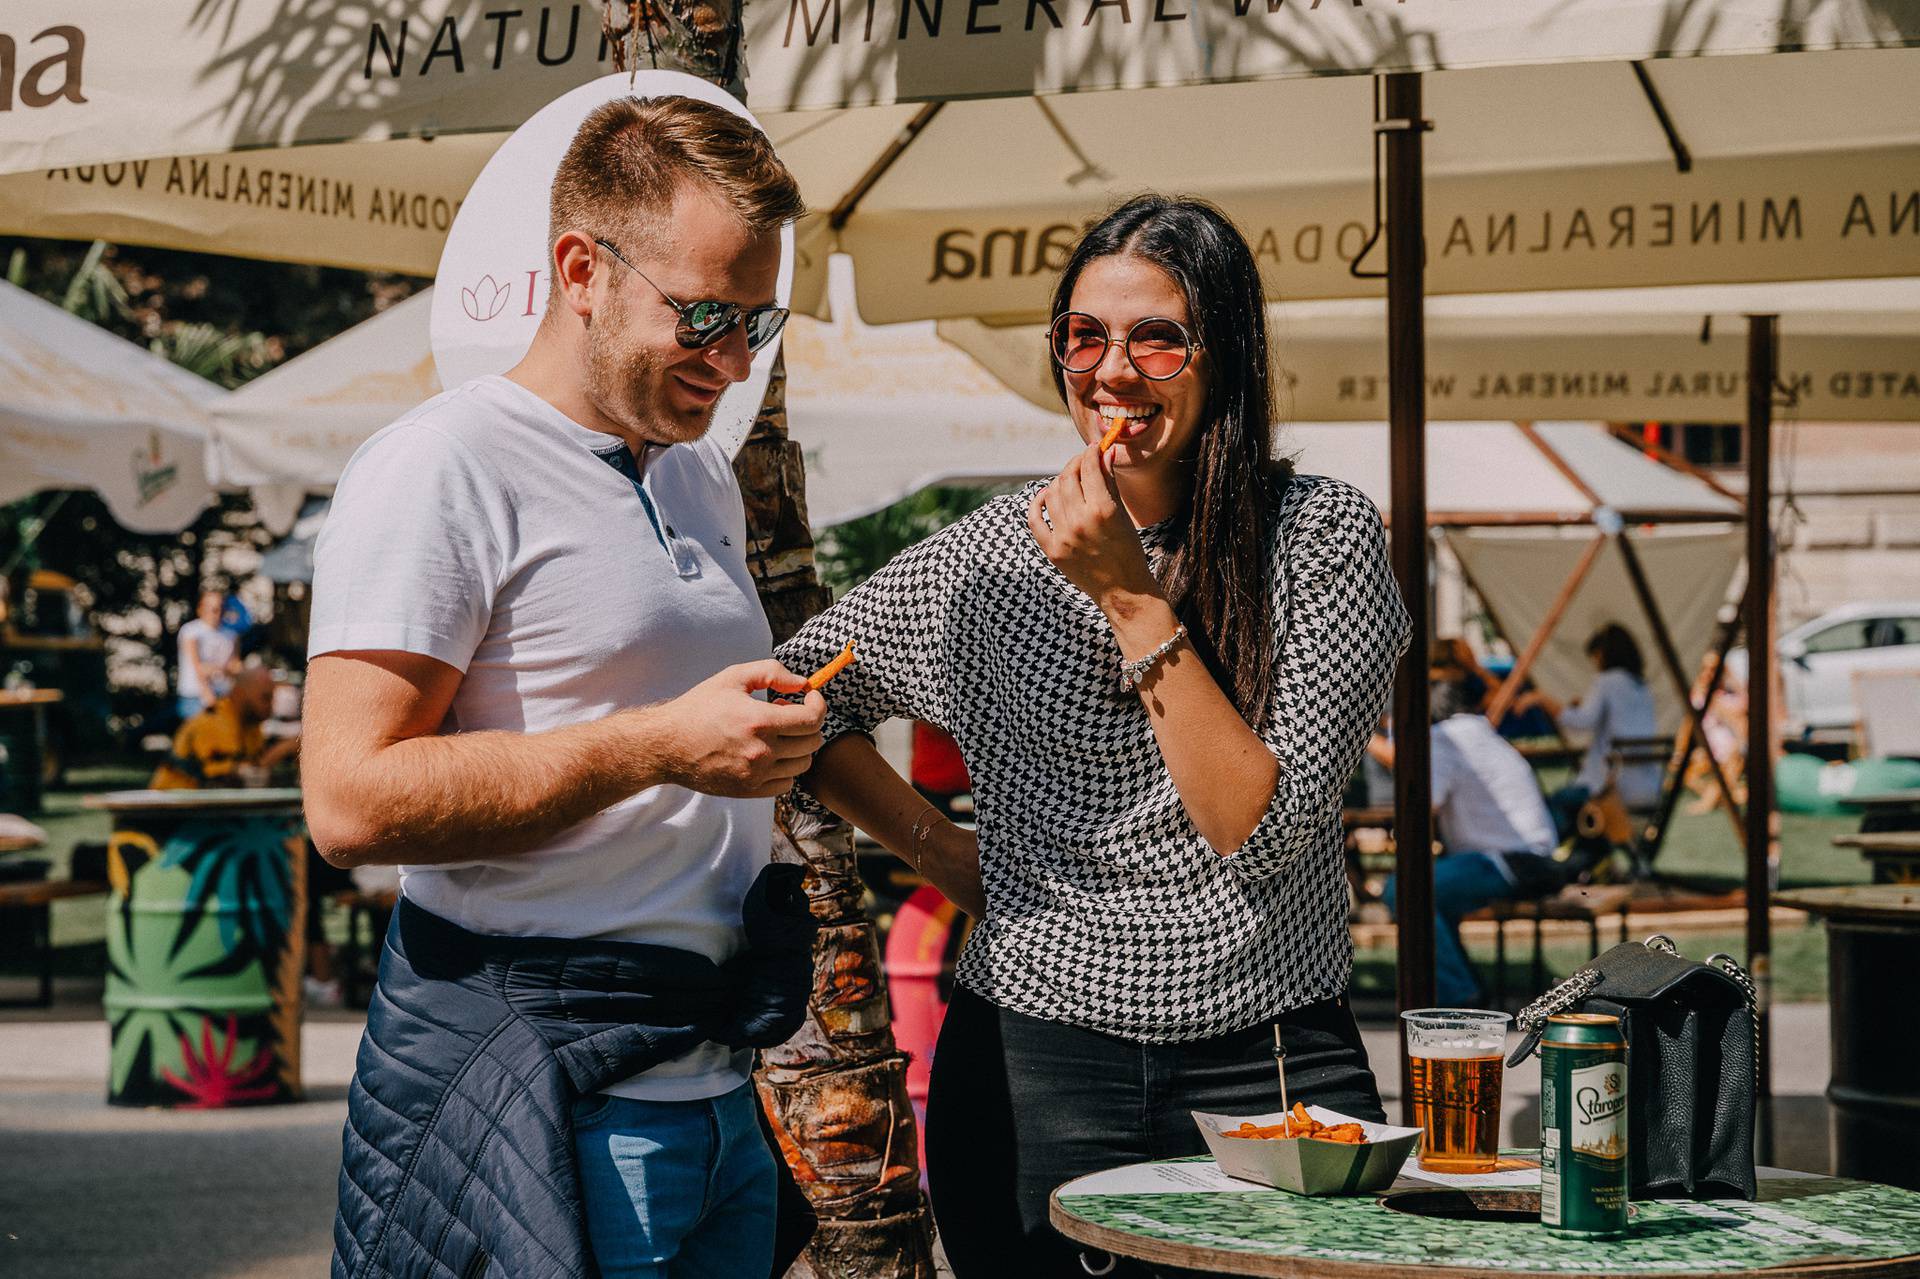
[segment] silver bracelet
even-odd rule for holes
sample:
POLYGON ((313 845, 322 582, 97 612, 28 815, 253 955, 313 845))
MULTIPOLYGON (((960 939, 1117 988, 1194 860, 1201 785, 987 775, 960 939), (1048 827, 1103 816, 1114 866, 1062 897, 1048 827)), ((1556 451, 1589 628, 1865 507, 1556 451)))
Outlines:
POLYGON ((1122 688, 1130 691, 1138 688, 1155 665, 1187 636, 1185 625, 1179 624, 1169 638, 1150 653, 1140 658, 1122 661, 1120 680, 1122 688))

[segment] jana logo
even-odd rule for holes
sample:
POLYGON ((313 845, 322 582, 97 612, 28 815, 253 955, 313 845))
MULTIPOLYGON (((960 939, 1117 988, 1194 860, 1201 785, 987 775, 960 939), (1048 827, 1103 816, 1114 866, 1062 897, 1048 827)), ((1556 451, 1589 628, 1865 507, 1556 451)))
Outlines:
POLYGON ((497 283, 490 273, 481 278, 473 288, 461 288, 461 301, 466 314, 472 321, 483 322, 492 320, 504 311, 510 299, 511 287, 497 283))
POLYGON ((133 450, 130 461, 138 495, 138 505, 143 506, 156 499, 173 486, 178 477, 178 467, 164 459, 160 432, 152 431, 145 447, 133 450))

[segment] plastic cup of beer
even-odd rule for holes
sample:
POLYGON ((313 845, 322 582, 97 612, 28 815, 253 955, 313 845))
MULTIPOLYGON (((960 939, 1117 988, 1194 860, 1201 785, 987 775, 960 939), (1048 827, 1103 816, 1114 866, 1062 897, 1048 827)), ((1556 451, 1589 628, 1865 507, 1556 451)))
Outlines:
POLYGON ((1511 1017, 1503 1012, 1440 1008, 1402 1012, 1410 1070, 1409 1086, 1417 1124, 1423 1131, 1418 1164, 1424 1170, 1447 1174, 1489 1173, 1497 1169, 1505 1040, 1511 1017))

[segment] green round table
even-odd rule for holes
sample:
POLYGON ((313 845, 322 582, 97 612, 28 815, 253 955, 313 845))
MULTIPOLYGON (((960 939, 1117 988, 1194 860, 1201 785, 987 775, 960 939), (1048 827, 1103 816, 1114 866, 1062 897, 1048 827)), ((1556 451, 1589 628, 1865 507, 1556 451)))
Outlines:
MULTIPOLYGON (((1225 1178, 1209 1158, 1132 1165, 1068 1182, 1053 1193, 1049 1219, 1068 1238, 1101 1251, 1155 1263, 1230 1274, 1328 1279, 1465 1279, 1486 1276, 1764 1276, 1768 1279, 1859 1279, 1920 1275, 1920 1194, 1874 1183, 1762 1170, 1757 1202, 1661 1200, 1636 1202, 1629 1236, 1611 1241, 1568 1240, 1550 1235, 1534 1221, 1477 1220, 1415 1215, 1385 1206, 1412 1191, 1461 1199, 1462 1192, 1403 1177, 1382 1194, 1347 1197, 1303 1197, 1225 1178)), ((1497 1192, 1473 1190, 1484 1203, 1526 1195, 1525 1186, 1497 1192)), ((1511 1152, 1521 1163, 1537 1164, 1536 1152, 1511 1152)))

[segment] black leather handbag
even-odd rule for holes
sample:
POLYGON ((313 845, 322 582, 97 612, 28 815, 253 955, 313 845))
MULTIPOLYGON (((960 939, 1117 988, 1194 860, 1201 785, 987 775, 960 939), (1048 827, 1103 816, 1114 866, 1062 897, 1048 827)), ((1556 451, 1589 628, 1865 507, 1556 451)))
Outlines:
POLYGON ((1614 946, 1520 1012, 1515 1023, 1524 1036, 1507 1063, 1516 1066, 1534 1052, 1550 1016, 1568 1011, 1619 1016, 1628 1046, 1628 1152, 1630 1197, 1755 1198, 1754 1136, 1758 1047, 1754 987, 1745 970, 1728 955, 1716 954, 1703 964, 1683 957, 1669 938, 1656 935, 1644 943, 1627 942, 1614 946))

